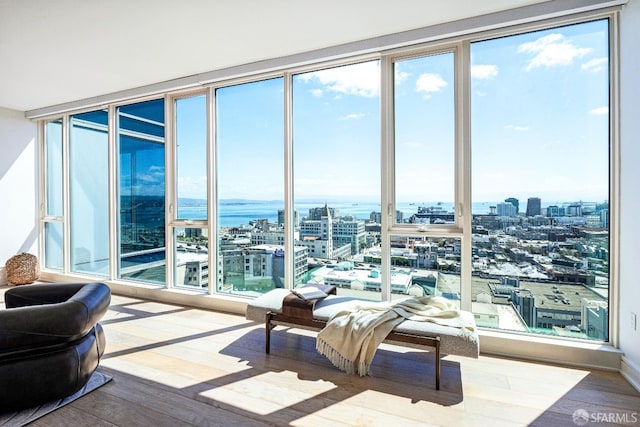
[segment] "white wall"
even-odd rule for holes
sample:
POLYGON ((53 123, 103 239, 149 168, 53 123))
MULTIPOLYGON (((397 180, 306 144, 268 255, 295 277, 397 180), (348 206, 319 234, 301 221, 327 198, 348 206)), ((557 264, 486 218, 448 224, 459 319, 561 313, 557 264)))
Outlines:
POLYGON ((0 284, 6 284, 6 275, 4 269, 4 265, 9 258, 19 252, 28 252, 38 255, 37 216, 37 169, 36 165, 37 139, 37 128, 36 124, 24 118, 24 112, 0 108, 0 284))
POLYGON ((637 51, 640 43, 640 0, 631 0, 628 4, 622 8, 620 25, 621 29, 621 71, 620 75, 621 95, 621 198, 620 275, 620 347, 624 354, 622 365, 622 373, 640 390, 640 215, 640 128, 640 56, 637 51), (635 331, 631 325, 631 312, 638 316, 635 331))

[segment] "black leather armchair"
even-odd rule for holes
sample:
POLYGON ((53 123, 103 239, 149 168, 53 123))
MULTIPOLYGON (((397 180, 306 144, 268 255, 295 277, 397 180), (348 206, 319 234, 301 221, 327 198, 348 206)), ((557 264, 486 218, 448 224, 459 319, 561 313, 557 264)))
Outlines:
POLYGON ((106 347, 103 329, 98 322, 108 310, 111 296, 109 287, 102 283, 59 283, 18 286, 5 291, 6 310, 0 310, 0 413, 30 407, 74 394, 83 387, 97 367, 106 347))

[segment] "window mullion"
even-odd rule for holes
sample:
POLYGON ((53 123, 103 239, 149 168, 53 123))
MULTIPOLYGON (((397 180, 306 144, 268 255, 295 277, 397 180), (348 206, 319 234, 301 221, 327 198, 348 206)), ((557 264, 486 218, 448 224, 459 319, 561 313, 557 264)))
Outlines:
POLYGON ((614 13, 609 20, 609 48, 610 56, 609 60, 610 90, 610 118, 609 132, 610 144, 610 161, 609 165, 610 195, 609 243, 610 259, 615 261, 610 263, 609 296, 609 339, 615 348, 619 346, 619 334, 620 324, 616 321, 620 314, 620 289, 619 285, 620 269, 620 172, 621 165, 620 140, 620 105, 619 66, 619 13, 614 13))
POLYGON ((70 271, 70 223, 69 219, 70 205, 70 194, 69 187, 70 183, 69 138, 70 134, 69 127, 69 116, 64 116, 63 121, 62 161, 63 179, 62 191, 63 201, 63 270, 64 274, 68 274, 70 271))
POLYGON ((470 117, 471 111, 471 85, 470 46, 469 41, 464 41, 456 51, 454 62, 455 66, 455 82, 456 140, 456 200, 454 209, 458 228, 462 230, 461 267, 460 275, 461 295, 461 309, 471 311, 472 265, 472 233, 471 226, 472 222, 471 181, 471 148, 470 133, 471 121, 470 117))
POLYGON ((285 249, 285 287, 292 290, 295 286, 295 270, 294 265, 295 261, 294 226, 294 217, 293 184, 294 179, 293 168, 293 112, 292 84, 293 80, 293 73, 285 73, 283 82, 284 104, 284 187, 285 235, 284 243, 285 249))
POLYGON ((381 106, 380 110, 381 132, 381 263, 382 301, 391 299, 391 263, 390 234, 395 221, 395 181, 394 134, 393 71, 393 60, 388 56, 382 58, 380 66, 381 70, 381 106))
POLYGON ((178 205, 176 185, 177 185, 176 172, 177 168, 176 153, 177 148, 176 137, 177 126, 176 125, 176 109, 175 104, 178 98, 166 97, 165 100, 165 195, 166 199, 165 208, 165 256, 166 262, 165 275, 165 286, 169 289, 175 287, 175 272, 177 260, 175 254, 175 224, 177 216, 176 212, 178 205))
POLYGON ((116 107, 110 104, 108 115, 108 153, 109 159, 108 163, 109 195, 109 208, 110 212, 109 219, 109 239, 110 243, 109 250, 109 276, 112 281, 118 277, 118 268, 119 224, 120 222, 118 197, 120 192, 118 186, 118 167, 119 145, 117 139, 117 124, 116 107))
POLYGON ((218 257, 218 226, 216 161, 216 107, 215 88, 210 87, 207 96, 207 199, 209 250, 208 258, 209 262, 209 279, 208 294, 211 295, 218 291, 218 284, 223 281, 219 278, 218 257))

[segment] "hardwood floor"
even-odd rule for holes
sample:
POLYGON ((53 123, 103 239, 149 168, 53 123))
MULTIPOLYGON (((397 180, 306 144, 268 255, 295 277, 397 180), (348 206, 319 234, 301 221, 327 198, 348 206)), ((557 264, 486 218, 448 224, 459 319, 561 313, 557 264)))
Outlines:
POLYGON ((385 344, 377 352, 370 377, 349 376, 339 371, 315 351, 315 333, 278 327, 272 335, 271 355, 264 354, 264 326, 249 322, 240 316, 147 301, 114 295, 110 311, 102 321, 107 338, 107 349, 99 370, 114 377, 108 384, 33 423, 37 426, 176 426, 191 425, 250 426, 273 425, 313 426, 443 426, 466 425, 491 426, 577 426, 572 417, 576 410, 583 409, 592 417, 606 417, 623 425, 640 425, 640 395, 618 373, 558 366, 485 356, 476 359, 448 356, 443 359, 441 391, 434 390, 433 356, 429 353, 385 344))

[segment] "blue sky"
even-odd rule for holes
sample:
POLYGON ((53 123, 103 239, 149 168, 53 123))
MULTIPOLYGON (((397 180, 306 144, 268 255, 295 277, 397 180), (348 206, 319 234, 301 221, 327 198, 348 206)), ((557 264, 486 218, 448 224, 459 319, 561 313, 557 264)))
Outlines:
MULTIPOLYGON (((479 42, 472 44, 472 188, 474 202, 497 201, 513 196, 525 201, 529 197, 541 197, 543 201, 602 201, 608 199, 608 45, 606 20, 479 42)), ((365 63, 296 75, 293 84, 294 191, 296 198, 344 201, 378 200, 380 196, 380 81, 378 60, 365 63)), ((395 74, 396 112, 396 181, 399 202, 449 202, 453 200, 454 84, 453 54, 446 53, 396 62, 395 74)), ((283 199, 283 95, 281 78, 264 81, 225 88, 217 90, 218 189, 220 198, 283 199)), ((186 162, 179 169, 179 192, 182 197, 203 198, 206 190, 202 149, 186 150, 186 143, 179 153, 186 162)), ((192 103, 195 111, 203 111, 204 101, 192 103)), ((203 142, 204 133, 196 133, 193 138, 203 142)), ((185 102, 184 115, 190 115, 185 102)))
POLYGON ((472 71, 473 79, 472 112, 473 200, 499 200, 505 192, 521 199, 540 196, 544 202, 553 200, 562 201, 581 200, 602 201, 608 198, 608 50, 606 21, 595 22, 478 43, 472 45, 472 71))

